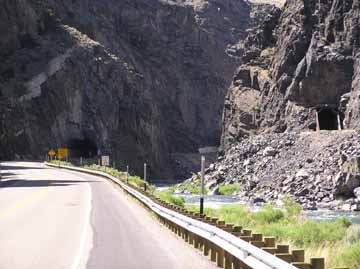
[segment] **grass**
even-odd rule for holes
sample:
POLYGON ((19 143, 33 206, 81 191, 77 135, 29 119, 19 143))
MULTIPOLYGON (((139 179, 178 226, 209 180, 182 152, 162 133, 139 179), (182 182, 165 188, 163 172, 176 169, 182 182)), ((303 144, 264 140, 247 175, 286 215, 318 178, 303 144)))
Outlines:
POLYGON ((224 185, 220 185, 219 188, 219 194, 222 195, 231 195, 235 193, 240 191, 240 184, 236 183, 232 184, 224 185))
MULTIPOLYGON (((177 190, 182 192, 186 192, 192 194, 200 194, 201 188, 201 180, 199 179, 197 179, 193 181, 185 181, 168 189, 173 191, 171 192, 175 192, 177 190)), ((209 191, 208 188, 205 188, 205 193, 206 195, 209 191)))
POLYGON ((185 201, 183 197, 179 197, 172 195, 172 193, 167 190, 163 191, 155 191, 154 194, 155 196, 164 201, 175 205, 180 207, 184 207, 185 205, 185 201))
MULTIPOLYGON (((245 228, 251 228, 253 232, 265 234, 263 236, 275 236, 279 242, 289 244, 294 248, 304 248, 308 257, 324 257, 326 260, 326 268, 333 268, 341 266, 352 268, 360 268, 360 225, 352 225, 350 221, 344 218, 340 218, 335 221, 316 222, 308 219, 302 214, 301 206, 293 202, 289 199, 285 199, 283 209, 278 209, 269 204, 265 205, 260 211, 254 212, 244 206, 236 205, 229 205, 218 208, 205 208, 205 214, 245 228)), ((187 206, 188 210, 199 211, 198 206, 187 206)))
POLYGON ((64 161, 55 160, 52 160, 48 162, 52 164, 58 165, 61 164, 59 165, 70 166, 74 166, 72 163, 64 161))

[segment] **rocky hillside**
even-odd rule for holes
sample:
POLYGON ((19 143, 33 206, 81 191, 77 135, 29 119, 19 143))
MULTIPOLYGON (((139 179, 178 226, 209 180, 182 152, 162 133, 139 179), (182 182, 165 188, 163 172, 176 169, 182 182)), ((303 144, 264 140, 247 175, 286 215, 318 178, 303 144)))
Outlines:
POLYGON ((241 0, 199 0, 195 1, 130 0, 77 1, 2 0, 0 12, 0 108, 1 112, 0 127, 0 159, 25 158, 43 158, 50 148, 65 146, 80 155, 93 156, 98 152, 109 155, 116 160, 118 166, 127 164, 140 175, 144 161, 150 163, 152 177, 171 178, 180 175, 182 171, 173 158, 175 154, 192 154, 201 147, 218 145, 221 132, 221 118, 226 92, 236 67, 242 60, 243 51, 231 49, 247 36, 246 30, 251 19, 249 2, 241 0))
POLYGON ((360 210, 359 188, 359 169, 349 169, 359 159, 360 153, 359 145, 360 109, 359 103, 360 91, 359 83, 360 39, 359 18, 360 2, 351 0, 311 1, 287 0, 281 11, 274 8, 268 11, 261 24, 254 26, 245 40, 239 44, 245 49, 242 65, 238 67, 226 97, 223 115, 223 129, 221 143, 221 158, 209 168, 207 179, 208 185, 215 189, 217 185, 240 182, 243 187, 240 196, 253 201, 275 200, 286 194, 290 194, 307 208, 313 208, 323 206, 356 210, 360 210), (335 202, 336 198, 346 199, 345 203, 335 202))
POLYGON ((259 203, 279 201, 286 195, 290 195, 306 209, 326 208, 352 210, 360 210, 360 205, 356 199, 355 194, 360 198, 359 154, 360 150, 360 133, 355 131, 343 131, 336 134, 325 131, 315 132, 271 134, 259 135, 244 139, 228 150, 225 156, 219 158, 218 163, 210 165, 206 177, 206 184, 215 194, 219 185, 240 183, 241 191, 237 194, 242 200, 252 203, 259 203))

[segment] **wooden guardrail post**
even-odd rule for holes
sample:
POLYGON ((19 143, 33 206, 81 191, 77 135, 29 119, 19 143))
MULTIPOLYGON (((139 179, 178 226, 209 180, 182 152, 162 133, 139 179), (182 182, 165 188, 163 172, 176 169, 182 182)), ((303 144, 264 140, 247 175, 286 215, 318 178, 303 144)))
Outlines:
POLYGON ((279 254, 289 253, 290 247, 289 249, 289 245, 285 245, 279 244, 278 246, 277 244, 277 249, 276 253, 279 254))
POLYGON ((268 247, 275 248, 276 244, 276 240, 275 237, 265 237, 264 239, 265 245, 263 246, 268 247))
POLYGON ((217 266, 223 268, 224 264, 224 257, 225 253, 224 249, 223 249, 219 247, 217 249, 217 266))
POLYGON ((203 240, 203 252, 204 256, 208 256, 210 252, 210 244, 208 240, 204 239, 203 240))
POLYGON ((232 255, 225 251, 224 254, 225 263, 224 264, 224 269, 232 269, 232 264, 233 262, 232 255))
POLYGON ((297 250, 292 250, 292 258, 293 262, 304 262, 305 260, 305 251, 301 249, 297 250))
POLYGON ((214 243, 210 243, 210 259, 212 262, 216 262, 217 252, 217 247, 214 243))
POLYGON ((325 269, 325 262, 324 258, 312 258, 310 259, 311 269, 325 269))

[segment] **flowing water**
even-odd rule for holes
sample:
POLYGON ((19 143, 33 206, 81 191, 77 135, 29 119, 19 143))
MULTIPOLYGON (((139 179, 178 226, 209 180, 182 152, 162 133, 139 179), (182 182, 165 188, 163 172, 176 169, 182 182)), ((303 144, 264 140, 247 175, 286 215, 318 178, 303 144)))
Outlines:
MULTIPOLYGON (((304 211, 305 214, 310 218, 316 221, 333 220, 338 219, 336 218, 344 217, 356 224, 360 224, 360 212, 335 211, 327 210, 317 210, 313 211, 304 211)), ((255 211, 261 209, 261 207, 255 206, 249 206, 246 202, 240 201, 237 197, 233 196, 211 195, 204 197, 204 203, 205 207, 217 208, 224 205, 244 205, 250 208, 255 211)), ((199 205, 200 195, 176 195, 179 196, 184 197, 186 205, 199 205)))

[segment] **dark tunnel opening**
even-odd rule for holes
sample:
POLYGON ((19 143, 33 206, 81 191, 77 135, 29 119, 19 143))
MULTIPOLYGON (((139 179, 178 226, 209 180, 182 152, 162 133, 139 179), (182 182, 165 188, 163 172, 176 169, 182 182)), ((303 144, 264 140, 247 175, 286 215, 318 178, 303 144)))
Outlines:
POLYGON ((94 142, 89 139, 72 139, 68 141, 69 156, 73 158, 81 158, 79 157, 88 158, 92 158, 96 156, 97 154, 97 146, 94 142))
POLYGON ((320 109, 318 112, 319 129, 322 130, 337 130, 339 129, 338 114, 336 110, 332 109, 326 109, 328 108, 324 109, 320 109))

